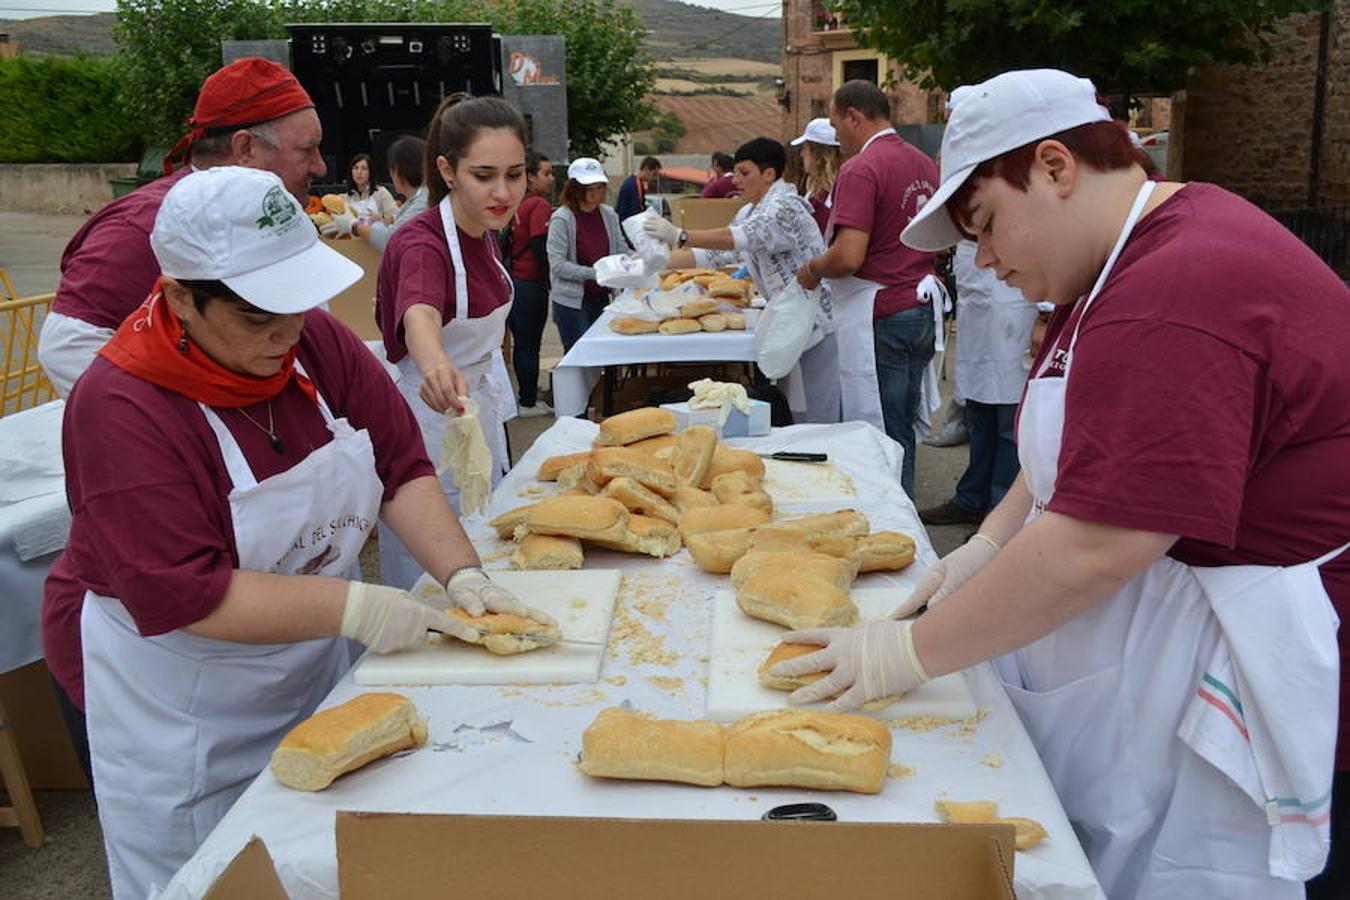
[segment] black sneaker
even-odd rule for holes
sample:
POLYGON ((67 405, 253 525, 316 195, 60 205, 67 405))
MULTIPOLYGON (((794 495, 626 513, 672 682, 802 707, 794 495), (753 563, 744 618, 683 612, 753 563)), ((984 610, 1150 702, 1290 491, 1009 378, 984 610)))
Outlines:
POLYGON ((935 525, 980 524, 988 511, 969 508, 950 500, 938 506, 919 511, 919 517, 924 524, 935 525))

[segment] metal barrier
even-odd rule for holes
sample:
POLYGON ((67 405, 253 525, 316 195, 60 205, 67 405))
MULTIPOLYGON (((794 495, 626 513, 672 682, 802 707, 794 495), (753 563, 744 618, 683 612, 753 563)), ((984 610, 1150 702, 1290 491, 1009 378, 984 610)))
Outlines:
POLYGON ((37 355, 38 341, 42 318, 50 308, 55 294, 51 293, 25 298, 13 298, 16 292, 6 273, 0 268, 0 284, 7 299, 0 301, 0 338, 4 344, 4 365, 0 372, 0 416, 40 405, 56 398, 57 394, 38 361, 37 355))

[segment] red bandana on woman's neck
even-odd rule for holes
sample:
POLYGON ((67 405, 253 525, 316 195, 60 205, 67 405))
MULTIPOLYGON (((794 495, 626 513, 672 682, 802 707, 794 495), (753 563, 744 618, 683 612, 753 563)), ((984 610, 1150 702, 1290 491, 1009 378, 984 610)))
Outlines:
POLYGON ((157 280, 150 295, 137 311, 126 318, 108 343, 100 350, 100 354, 121 369, 154 384, 214 407, 240 408, 264 401, 280 393, 292 377, 311 400, 316 400, 316 388, 310 380, 294 369, 296 348, 288 352, 279 371, 272 376, 258 377, 239 374, 225 369, 189 340, 187 353, 177 349, 182 328, 170 313, 157 280))

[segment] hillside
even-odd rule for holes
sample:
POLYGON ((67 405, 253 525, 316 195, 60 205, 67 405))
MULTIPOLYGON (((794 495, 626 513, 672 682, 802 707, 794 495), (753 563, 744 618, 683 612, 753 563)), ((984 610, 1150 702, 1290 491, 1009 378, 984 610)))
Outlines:
MULTIPOLYGON (((670 0, 630 0, 649 30, 646 48, 656 60, 669 60, 696 57, 727 57, 778 63, 781 57, 781 20, 776 17, 756 18, 712 10, 670 0)), ((114 12, 94 15, 66 15, 7 21, 0 18, 0 30, 8 32, 26 52, 37 54, 70 54, 107 55, 114 51, 112 28, 116 18, 114 12)), ((777 8, 769 5, 768 10, 776 12, 777 8)))

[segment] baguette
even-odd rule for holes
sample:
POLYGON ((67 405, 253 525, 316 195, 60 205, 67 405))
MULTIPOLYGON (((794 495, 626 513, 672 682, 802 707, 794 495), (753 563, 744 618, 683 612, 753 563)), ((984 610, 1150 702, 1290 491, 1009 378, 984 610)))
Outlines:
POLYGON ((588 460, 591 451, 549 457, 541 464, 535 478, 542 482, 548 482, 557 481, 559 474, 564 470, 578 464, 585 464, 588 460))
POLYGON ((685 721, 657 719, 645 714, 612 707, 601 711, 582 735, 582 759, 578 767, 584 774, 595 777, 678 782, 702 786, 719 786, 723 781, 724 731, 720 724, 704 721, 685 721))
POLYGON ((560 496, 543 500, 528 509, 524 528, 530 533, 568 536, 588 540, 622 539, 627 533, 628 510, 619 502, 610 498, 587 496, 560 496))
POLYGON ((763 525, 769 518, 768 513, 746 506, 716 505, 689 509, 681 515, 678 523, 681 535, 686 539, 691 534, 699 532, 716 531, 738 528, 751 528, 763 525))
POLYGON ((713 478, 732 471, 742 471, 756 479, 763 479, 765 472, 763 460, 755 453, 729 447, 719 442, 714 451, 713 456, 702 482, 699 486, 705 489, 710 488, 713 478))
POLYGON ((675 525, 660 519, 635 514, 629 517, 626 532, 616 538, 593 539, 593 542, 601 546, 626 552, 640 553, 659 558, 671 556, 678 552, 681 546, 681 537, 675 525))
POLYGON ((594 441, 595 447, 620 446, 630 444, 643 439, 659 435, 672 433, 676 430, 677 422, 673 414, 657 407, 643 407, 606 418, 599 426, 599 431, 594 441))
POLYGON ((807 551, 795 551, 775 552, 756 551, 745 554, 732 571, 731 580, 734 587, 740 588, 750 579, 760 576, 778 573, 792 573, 793 577, 818 579, 847 594, 857 574, 857 564, 856 560, 807 551))
POLYGON ((681 515, 691 509, 718 505, 716 498, 710 493, 694 487, 678 486, 670 499, 681 515))
POLYGON ((727 728, 724 755, 724 778, 727 784, 740 787, 779 786, 878 793, 885 782, 890 761, 892 738, 885 724, 866 716, 793 709, 758 712, 740 720, 727 728))
POLYGON ((525 523, 529 510, 533 504, 513 509, 494 518, 488 523, 496 532, 499 538, 510 540, 515 536, 516 529, 525 523))
POLYGON ((488 613, 474 617, 461 607, 451 607, 446 614, 472 625, 481 632, 479 640, 469 642, 482 646, 490 652, 499 655, 513 655, 552 645, 551 641, 537 641, 525 636, 537 634, 555 638, 561 638, 561 632, 556 625, 550 625, 522 616, 511 614, 488 613))
POLYGON ((716 312, 719 305, 716 300, 706 299, 700 299, 688 302, 681 306, 680 311, 681 317, 688 319, 697 319, 703 316, 716 312))
POLYGON ((394 693, 366 693, 340 705, 316 713, 296 726, 284 736, 271 756, 270 767, 277 780, 293 789, 315 791, 324 789, 338 777, 385 756, 424 744, 427 738, 426 720, 418 716, 416 707, 408 697, 394 693))
POLYGON ((671 460, 677 484, 686 487, 695 487, 701 484, 713 457, 717 443, 717 432, 706 424, 687 428, 677 436, 671 460))
POLYGON ((793 630, 822 627, 850 627, 858 620, 858 611, 846 592, 819 578, 805 577, 790 571, 752 576, 737 588, 736 601, 739 608, 749 616, 782 625, 793 630))
POLYGON ((677 335, 699 332, 703 329, 697 319, 683 317, 664 320, 659 327, 659 333, 665 335, 677 335))
POLYGON ((859 572, 888 571, 903 570, 913 562, 916 554, 916 546, 913 539, 905 535, 895 532, 884 531, 855 539, 860 565, 859 572))
POLYGON ((618 334, 631 335, 657 333, 659 328, 659 322, 634 316, 613 317, 609 324, 610 329, 618 334))
POLYGON ((719 313, 710 313, 697 318, 703 331, 713 333, 724 331, 727 327, 725 316, 719 313))
POLYGON ((587 474, 591 481, 602 487, 615 477, 628 477, 667 497, 673 494, 676 484, 673 471, 670 465, 644 452, 626 447, 605 447, 593 451, 587 466, 587 474))
POLYGON ((747 551, 754 532, 753 528, 746 527, 715 531, 707 531, 691 533, 685 538, 685 545, 694 561, 702 570, 716 574, 728 574, 735 564, 747 551))
POLYGON ((512 555, 511 560, 517 569, 526 570, 568 570, 581 568, 584 562, 584 558, 580 541, 573 537, 539 534, 526 534, 512 555))
POLYGON ((620 502, 632 512, 641 513, 668 521, 673 524, 678 521, 679 514, 676 508, 664 498, 635 480, 620 475, 610 480, 601 492, 601 496, 610 497, 620 502))
POLYGON ((771 515, 773 511, 773 503, 771 498, 760 486, 760 482, 742 471, 734 471, 720 475, 713 479, 710 489, 721 503, 747 506, 761 510, 771 515))
POLYGON ((766 532, 799 532, 809 537, 837 536, 842 537, 859 537, 867 535, 871 529, 865 516, 856 510, 846 509, 830 513, 809 515, 794 519, 775 522, 765 527, 766 532))

